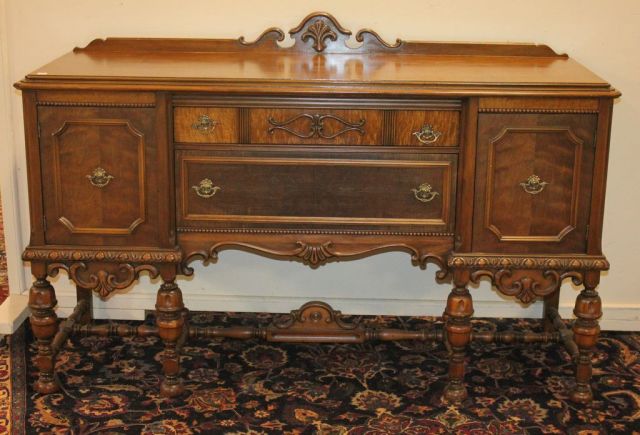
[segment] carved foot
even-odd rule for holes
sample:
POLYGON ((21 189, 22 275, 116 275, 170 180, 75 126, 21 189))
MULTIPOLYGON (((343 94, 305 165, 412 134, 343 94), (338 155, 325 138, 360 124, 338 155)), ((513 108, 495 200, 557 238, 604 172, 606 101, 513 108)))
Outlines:
POLYGON ((54 379, 55 356, 51 346, 52 339, 58 328, 58 320, 54 310, 57 303, 54 289, 46 278, 46 274, 43 273, 38 275, 30 290, 29 299, 29 306, 31 310, 30 323, 36 340, 37 354, 35 364, 39 371, 38 378, 34 385, 35 391, 42 394, 48 394, 58 391, 59 387, 54 379))
POLYGON ((570 393, 570 398, 573 402, 581 404, 588 404, 592 402, 593 398, 593 394, 589 385, 577 385, 570 393))
POLYGON ((468 396, 467 390, 463 382, 450 380, 444 390, 443 400, 448 403, 460 403, 464 401, 468 396))
POLYGON ((175 397, 183 393, 184 389, 182 382, 179 376, 180 368, 178 346, 179 339, 183 336, 183 332, 185 321, 185 314, 181 291, 175 282, 166 282, 161 285, 157 295, 156 309, 157 317, 156 321, 159 329, 159 334, 165 345, 163 357, 163 370, 164 378, 160 386, 161 395, 165 397, 175 397))
POLYGON ((449 295, 445 312, 445 322, 446 338, 451 350, 449 362, 449 381, 444 391, 443 400, 450 403, 459 403, 467 398, 467 392, 464 381, 466 348, 471 338, 471 325, 470 320, 473 313, 472 298, 466 286, 468 282, 469 273, 465 271, 454 271, 454 288, 449 295))

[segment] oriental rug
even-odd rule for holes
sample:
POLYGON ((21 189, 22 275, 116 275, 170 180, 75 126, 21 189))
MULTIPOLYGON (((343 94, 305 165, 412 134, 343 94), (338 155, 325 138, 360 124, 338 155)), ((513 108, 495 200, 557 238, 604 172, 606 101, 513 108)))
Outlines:
MULTIPOLYGON (((162 344, 157 337, 135 338, 74 337, 66 344, 57 361, 62 392, 44 396, 33 392, 35 346, 27 326, 9 339, 0 350, 0 383, 6 403, 6 378, 11 378, 11 420, 2 420, 14 433, 79 434, 401 434, 457 433, 466 434, 634 433, 640 430, 640 334, 604 332, 594 357, 594 403, 587 407, 569 402, 568 393, 573 384, 573 365, 567 353, 558 345, 503 345, 474 343, 471 347, 466 379, 471 397, 460 406, 445 405, 439 400, 446 380, 447 352, 442 344, 410 342, 375 342, 359 345, 300 345, 230 340, 190 340, 183 349, 182 365, 186 391, 182 397, 168 400, 159 396, 158 389, 162 344)), ((193 325, 249 325, 270 323, 271 314, 191 313, 193 325)), ((373 321, 392 327, 418 327, 434 320, 415 317, 365 317, 363 321, 373 321)), ((498 320, 498 328, 539 329, 538 321, 498 320)), ((493 323, 474 319, 474 329, 489 329, 493 323)))

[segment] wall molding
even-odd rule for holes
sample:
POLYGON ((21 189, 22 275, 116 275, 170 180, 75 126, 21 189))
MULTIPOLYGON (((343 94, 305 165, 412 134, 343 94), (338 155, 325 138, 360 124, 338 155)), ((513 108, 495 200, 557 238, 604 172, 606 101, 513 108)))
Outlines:
POLYGON ((6 334, 11 333, 20 325, 27 316, 27 297, 23 293, 27 289, 25 277, 25 268, 21 259, 23 243, 18 188, 18 181, 16 153, 17 145, 16 137, 17 131, 13 116, 15 107, 10 92, 12 85, 8 52, 8 43, 6 2, 0 2, 0 141, 3 145, 3 157, 0 161, 0 195, 2 202, 2 209, 9 289, 9 296, 0 306, 0 333, 6 334))

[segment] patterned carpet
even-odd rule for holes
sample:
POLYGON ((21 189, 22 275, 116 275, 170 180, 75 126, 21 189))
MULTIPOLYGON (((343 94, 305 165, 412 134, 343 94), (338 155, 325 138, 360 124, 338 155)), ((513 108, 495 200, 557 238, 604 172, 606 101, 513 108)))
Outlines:
MULTIPOLYGON (((272 344, 256 341, 225 341, 191 340, 183 350, 183 369, 186 391, 183 397, 171 400, 158 397, 159 350, 163 347, 157 338, 72 338, 58 358, 63 392, 46 396, 32 392, 34 344, 26 326, 0 347, 0 404, 12 392, 11 420, 3 419, 0 405, 0 433, 11 424, 13 433, 138 434, 393 434, 460 433, 468 434, 631 433, 640 430, 640 334, 604 333, 597 350, 594 371, 595 402, 589 407, 576 406, 566 399, 573 380, 573 367, 565 351, 554 345, 517 346, 473 344, 467 378, 471 397, 461 406, 443 406, 439 400, 446 374, 447 354, 442 345, 410 342, 371 343, 363 345, 306 345, 272 344), (7 378, 13 380, 7 391, 7 378)), ((191 322, 200 325, 268 324, 271 314, 194 314, 191 322)), ((415 327, 428 321, 422 318, 377 317, 364 319, 398 327, 415 327)), ((501 320, 498 326, 537 329, 537 322, 501 320)), ((475 329, 490 328, 488 321, 475 320, 475 329)))
POLYGON ((1 198, 0 201, 0 304, 5 300, 8 295, 8 289, 7 268, 4 232, 3 220, 1 198))

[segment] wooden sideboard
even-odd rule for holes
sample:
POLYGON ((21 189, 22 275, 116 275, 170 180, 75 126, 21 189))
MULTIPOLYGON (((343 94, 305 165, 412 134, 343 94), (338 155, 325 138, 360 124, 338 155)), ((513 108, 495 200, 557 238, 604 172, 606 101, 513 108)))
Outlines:
POLYGON ((59 388, 53 377, 55 356, 70 334, 159 335, 164 342, 162 395, 175 396, 182 392, 178 351, 189 337, 261 338, 276 341, 359 343, 368 340, 439 340, 450 349, 449 379, 443 399, 457 403, 467 396, 464 384, 465 349, 471 340, 510 343, 558 342, 564 344, 577 365, 574 401, 590 402, 591 354, 598 337, 601 302, 596 289, 601 271, 610 267, 600 248, 612 103, 620 94, 607 83, 568 57, 543 45, 404 42, 385 43, 373 30, 361 30, 354 36, 327 13, 313 13, 288 33, 293 42, 282 46, 286 34, 278 28, 267 29, 257 40, 119 39, 96 40, 40 68, 15 85, 23 92, 29 190, 31 241, 24 253, 35 278, 30 294, 31 324, 37 340, 38 393, 51 393, 59 388), (242 249, 278 259, 295 260, 312 267, 394 250, 407 252, 415 265, 437 264, 437 278, 454 282, 444 309, 444 328, 394 330, 351 323, 323 302, 310 302, 264 328, 198 328, 190 325, 176 277, 194 273, 188 265, 192 260, 214 261, 223 249, 242 249), (544 299, 544 333, 472 331, 473 300, 467 286, 486 276, 500 292, 526 303, 544 299), (163 279, 157 297, 157 326, 91 324, 91 292, 105 297, 134 283, 142 272, 163 279), (64 269, 77 286, 78 304, 72 315, 60 323, 55 314, 56 298, 48 277, 64 269), (563 279, 583 288, 576 300, 573 326, 567 328, 557 313, 558 295, 563 279))

